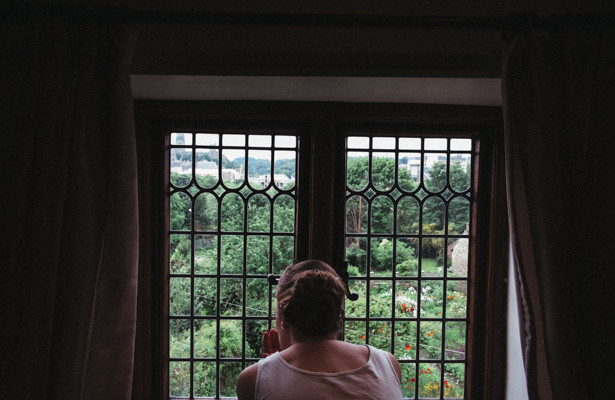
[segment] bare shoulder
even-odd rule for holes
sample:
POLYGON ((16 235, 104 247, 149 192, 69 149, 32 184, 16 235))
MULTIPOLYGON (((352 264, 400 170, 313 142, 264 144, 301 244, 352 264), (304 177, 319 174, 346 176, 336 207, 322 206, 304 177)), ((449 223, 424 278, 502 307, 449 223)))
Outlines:
POLYGON ((394 355, 388 352, 387 353, 387 354, 391 362, 400 381, 401 383, 401 368, 399 362, 394 355))
POLYGON ((236 389, 237 393, 238 400, 253 400, 255 397, 255 388, 258 368, 258 364, 254 364, 242 371, 238 377, 236 389))

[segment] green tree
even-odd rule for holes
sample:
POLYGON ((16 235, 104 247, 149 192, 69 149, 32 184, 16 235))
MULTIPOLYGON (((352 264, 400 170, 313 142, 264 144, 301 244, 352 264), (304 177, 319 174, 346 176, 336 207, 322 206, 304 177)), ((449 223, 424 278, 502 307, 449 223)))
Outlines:
MULTIPOLYGON (((460 233, 464 231, 465 226, 469 219, 469 203, 466 201, 461 201, 454 198, 449 202, 448 220, 449 226, 454 227, 454 233, 460 233)), ((433 201, 425 201, 424 205, 423 214, 424 224, 434 224, 436 233, 443 231, 444 216, 444 209, 439 202, 433 201)), ((450 165, 450 186, 453 190, 460 191, 466 190, 470 184, 470 172, 468 167, 459 162, 455 162, 450 165)), ((446 163, 442 162, 436 162, 433 165, 425 182, 425 187, 429 190, 439 191, 443 188, 447 180, 446 171, 446 163)))
POLYGON ((275 161, 274 170, 276 174, 283 174, 290 178, 295 176, 296 167, 296 163, 295 159, 281 159, 275 161))
POLYGON ((438 191, 444 188, 447 179, 446 172, 446 163, 439 161, 434 163, 429 171, 427 176, 425 180, 425 186, 427 190, 432 191, 438 191))

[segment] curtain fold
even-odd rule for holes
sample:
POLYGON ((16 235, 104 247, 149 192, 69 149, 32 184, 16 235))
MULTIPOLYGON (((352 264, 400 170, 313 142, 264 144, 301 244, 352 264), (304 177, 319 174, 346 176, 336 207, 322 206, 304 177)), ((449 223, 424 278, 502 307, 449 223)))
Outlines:
POLYGON ((2 169, 7 189, 3 195, 2 220, 9 237, 3 240, 2 334, 1 385, 3 396, 20 398, 79 399, 112 399, 130 398, 136 317, 138 230, 136 158, 135 137, 129 74, 135 37, 134 27, 121 23, 75 22, 51 19, 1 23, 0 40, 0 116, 2 169))
POLYGON ((613 282, 612 230, 615 224, 613 199, 611 195, 615 187, 615 33, 610 27, 577 28, 573 18, 561 19, 560 29, 536 31, 519 35, 509 44, 505 52, 503 84, 503 98, 506 144, 506 172, 510 226, 517 277, 522 345, 530 399, 574 399, 607 398, 613 393, 609 386, 609 377, 613 364, 604 347, 615 334, 606 310, 613 282))

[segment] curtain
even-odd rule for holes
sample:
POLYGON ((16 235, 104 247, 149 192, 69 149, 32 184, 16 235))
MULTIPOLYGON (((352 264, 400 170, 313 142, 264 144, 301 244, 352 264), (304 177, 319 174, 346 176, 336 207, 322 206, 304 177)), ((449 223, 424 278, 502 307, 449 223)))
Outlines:
POLYGON ((558 28, 537 30, 519 35, 507 45, 504 64, 503 99, 506 143, 506 172, 509 215, 517 280, 522 346, 530 399, 594 399, 611 397, 610 376, 613 370, 609 343, 615 335, 610 317, 610 298, 613 287, 613 230, 615 226, 613 193, 615 186, 615 35, 612 27, 581 23, 578 19, 567 17, 556 21, 558 28))
POLYGON ((121 23, 80 22, 70 18, 35 18, 0 22, 0 120, 3 185, 2 224, 3 228, 1 329, 2 349, 0 378, 2 398, 53 399, 125 399, 130 397, 135 334, 138 246, 137 185, 135 137, 129 73, 135 35, 132 27, 121 23))

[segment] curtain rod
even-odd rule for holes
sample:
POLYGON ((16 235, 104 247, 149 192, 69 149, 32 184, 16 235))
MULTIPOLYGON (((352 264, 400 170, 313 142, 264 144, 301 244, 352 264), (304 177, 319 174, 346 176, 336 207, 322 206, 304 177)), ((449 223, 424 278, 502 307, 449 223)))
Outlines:
MULTIPOLYGON (((18 3, 3 7, 0 11, 0 20, 7 21, 54 18, 74 20, 93 20, 109 22, 132 22, 138 25, 227 25, 289 27, 377 28, 474 30, 522 31, 545 27, 562 27, 569 26, 558 17, 540 17, 534 13, 515 13, 505 17, 414 16, 306 14, 224 12, 192 11, 168 11, 134 10, 124 6, 32 5, 18 3)), ((576 24, 591 26, 608 24, 612 25, 615 20, 614 15, 576 14, 572 16, 576 24)))

